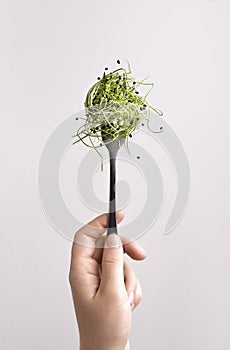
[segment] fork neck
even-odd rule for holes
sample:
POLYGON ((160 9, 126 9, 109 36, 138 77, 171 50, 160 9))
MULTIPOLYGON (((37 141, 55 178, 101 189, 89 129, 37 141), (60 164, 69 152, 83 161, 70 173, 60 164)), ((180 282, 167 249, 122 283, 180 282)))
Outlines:
POLYGON ((108 228, 107 235, 111 234, 112 233, 117 233, 116 211, 116 158, 117 152, 110 152, 110 187, 109 206, 109 213, 108 228))

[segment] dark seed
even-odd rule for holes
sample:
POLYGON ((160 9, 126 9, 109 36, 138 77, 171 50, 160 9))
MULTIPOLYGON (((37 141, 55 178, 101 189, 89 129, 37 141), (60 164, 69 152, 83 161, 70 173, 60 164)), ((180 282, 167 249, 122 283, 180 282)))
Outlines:
POLYGON ((118 64, 120 64, 120 60, 118 58, 117 63, 118 64))
POLYGON ((143 126, 146 124, 142 123, 140 124, 143 126))
POLYGON ((76 117, 75 120, 78 120, 80 118, 76 117))
POLYGON ((139 94, 139 92, 137 91, 134 93, 139 94))
POLYGON ((105 70, 108 70, 108 67, 106 67, 105 70))
POLYGON ((95 129, 98 131, 99 130, 99 126, 98 125, 95 129))
POLYGON ((140 156, 135 157, 138 159, 140 159, 140 156))
POLYGON ((145 105, 144 103, 144 107, 147 107, 146 103, 145 105))
POLYGON ((161 125, 160 130, 163 130, 163 127, 161 125))
POLYGON ((97 80, 100 80, 100 77, 98 77, 97 80))
POLYGON ((134 85, 137 83, 134 81, 133 84, 134 85))
POLYGON ((129 135, 130 139, 132 136, 130 133, 129 135))
POLYGON ((104 144, 100 143, 100 147, 101 146, 104 144))

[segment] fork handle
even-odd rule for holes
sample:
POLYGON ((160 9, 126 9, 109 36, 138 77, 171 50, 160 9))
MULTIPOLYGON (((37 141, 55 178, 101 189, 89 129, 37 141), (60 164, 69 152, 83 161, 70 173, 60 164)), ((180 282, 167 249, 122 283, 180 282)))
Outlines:
POLYGON ((109 207, 109 212, 107 236, 112 233, 118 233, 117 231, 116 212, 116 156, 114 156, 110 155, 110 188, 109 207))

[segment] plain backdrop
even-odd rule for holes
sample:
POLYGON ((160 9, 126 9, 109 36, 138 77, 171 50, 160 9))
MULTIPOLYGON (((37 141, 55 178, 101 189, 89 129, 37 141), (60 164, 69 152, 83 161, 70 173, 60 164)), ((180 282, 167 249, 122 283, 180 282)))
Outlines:
MULTIPOLYGON (((229 189, 230 168, 229 164, 230 128, 229 116, 230 56, 230 5, 228 0, 158 1, 151 0, 134 1, 20 0, 0 0, 0 62, 1 167, 0 196, 1 203, 0 286, 0 348, 4 350, 49 350, 78 349, 78 335, 68 282, 69 258, 71 243, 56 232, 45 217, 41 207, 37 185, 37 173, 40 155, 46 140, 57 125, 74 112, 82 109, 86 91, 106 66, 114 66, 117 59, 127 58, 130 62, 135 76, 142 77, 147 74, 156 85, 148 100, 163 110, 166 119, 174 129, 184 145, 190 162, 192 179, 190 203, 183 220, 170 235, 164 236, 163 230, 175 196, 176 180, 167 156, 159 149, 161 167, 165 186, 165 203, 161 214, 154 227, 139 239, 139 243, 148 251, 148 259, 144 262, 131 262, 142 285, 144 297, 140 306, 134 311, 131 344, 132 350, 146 349, 169 350, 228 350, 230 346, 230 286, 229 277, 230 253, 229 210, 230 206, 229 189)), ((95 214, 75 208, 76 212, 86 220, 90 220, 95 214)), ((64 184, 69 174, 63 174, 64 184)), ((130 220, 130 213, 125 220, 130 220)))

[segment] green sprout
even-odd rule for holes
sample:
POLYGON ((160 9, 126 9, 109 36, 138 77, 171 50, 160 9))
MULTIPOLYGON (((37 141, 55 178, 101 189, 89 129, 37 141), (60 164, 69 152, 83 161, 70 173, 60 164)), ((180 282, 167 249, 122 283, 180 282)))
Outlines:
MULTIPOLYGON (((147 83, 145 79, 139 81, 131 76, 131 67, 127 61, 127 69, 123 68, 119 68, 109 73, 106 67, 102 78, 98 77, 98 80, 88 91, 84 105, 85 107, 85 114, 84 123, 78 129, 76 133, 73 137, 76 138, 73 144, 81 142, 88 147, 94 148, 101 158, 101 168, 103 171, 103 157, 101 153, 98 149, 106 143, 112 142, 118 138, 125 137, 125 146, 128 153, 131 154, 128 144, 129 137, 132 137, 132 133, 137 130, 146 123, 148 129, 152 132, 162 132, 163 128, 160 128, 160 131, 155 131, 150 128, 150 109, 160 116, 164 115, 161 111, 149 104, 146 99, 153 87, 153 83, 147 83), (137 89, 143 86, 150 87, 143 97, 137 89), (102 139, 102 133, 103 135, 104 142, 102 139)), ((120 64, 119 59, 116 64, 120 64)))

